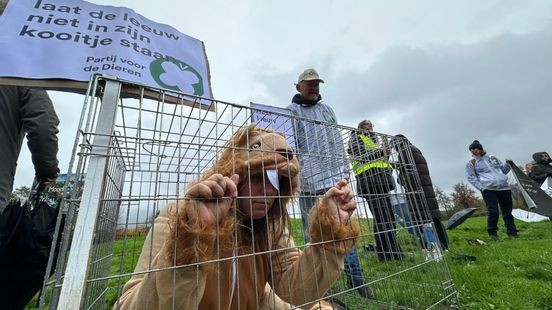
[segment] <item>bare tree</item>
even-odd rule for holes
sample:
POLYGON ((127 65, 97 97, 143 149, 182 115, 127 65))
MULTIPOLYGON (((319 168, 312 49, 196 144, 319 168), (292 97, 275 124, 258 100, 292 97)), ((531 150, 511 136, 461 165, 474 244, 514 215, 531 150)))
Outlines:
POLYGON ((532 161, 531 161, 527 163, 522 167, 520 168, 522 169, 524 173, 528 175, 531 171, 533 167, 536 163, 534 160, 532 161))
POLYGON ((435 185, 435 190, 436 198, 438 202, 440 208, 444 209, 445 213, 446 212, 447 216, 450 216, 453 212, 454 204, 452 198, 445 191, 440 188, 436 186, 435 185))
POLYGON ((452 200, 454 205, 454 210, 456 211, 467 208, 477 208, 480 212, 484 211, 484 204, 482 200, 476 193, 476 191, 471 188, 468 184, 462 181, 453 186, 452 200))
POLYGON ((22 202, 26 201, 28 198, 30 194, 30 188, 26 186, 20 186, 11 193, 10 198, 12 200, 18 200, 22 202))

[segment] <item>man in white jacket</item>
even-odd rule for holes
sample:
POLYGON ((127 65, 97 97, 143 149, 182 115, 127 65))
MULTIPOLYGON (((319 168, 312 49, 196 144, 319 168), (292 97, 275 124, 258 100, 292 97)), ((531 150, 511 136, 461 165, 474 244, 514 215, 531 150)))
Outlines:
MULTIPOLYGON (((299 202, 304 232, 304 241, 308 244, 308 215, 319 196, 323 195, 338 180, 349 177, 348 168, 348 160, 344 148, 342 135, 338 127, 335 114, 331 107, 323 103, 320 93, 320 83, 324 83, 315 69, 306 69, 299 75, 296 87, 297 92, 292 99, 292 103, 287 107, 293 114, 303 119, 297 119, 294 124, 297 146, 298 158, 301 165, 301 184, 299 202)), ((349 287, 356 288, 360 295, 366 298, 372 298, 372 292, 365 283, 356 247, 345 257, 345 272, 347 276, 349 287)))

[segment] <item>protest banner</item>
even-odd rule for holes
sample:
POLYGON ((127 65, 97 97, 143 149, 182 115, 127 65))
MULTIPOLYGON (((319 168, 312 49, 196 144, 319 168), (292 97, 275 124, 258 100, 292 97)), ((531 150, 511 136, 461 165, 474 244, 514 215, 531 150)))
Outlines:
POLYGON ((83 83, 73 82, 89 82, 91 74, 104 74, 147 86, 175 91, 201 97, 212 98, 209 70, 203 42, 182 33, 170 26, 154 22, 128 8, 97 5, 82 0, 33 0, 17 1, 11 0, 7 5, 0 19, 0 58, 2 62, 0 69, 0 77, 37 80, 43 80, 35 84, 43 87, 48 84, 43 81, 71 81, 66 88, 82 88, 83 83))
POLYGON ((293 123, 291 116, 291 111, 285 108, 271 106, 250 102, 251 112, 251 121, 260 127, 283 133, 291 147, 295 149, 296 147, 293 123))

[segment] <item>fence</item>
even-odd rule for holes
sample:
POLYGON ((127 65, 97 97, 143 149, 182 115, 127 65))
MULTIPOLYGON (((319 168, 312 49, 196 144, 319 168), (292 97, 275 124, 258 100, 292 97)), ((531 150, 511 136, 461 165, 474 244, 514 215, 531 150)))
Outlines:
MULTIPOLYGON (((457 294, 441 250, 437 245, 427 206, 409 147, 405 140, 324 122, 317 122, 276 112, 259 111, 245 106, 148 88, 105 77, 95 77, 88 90, 75 143, 60 216, 66 218, 57 262, 51 259, 48 268, 56 272, 45 283, 40 300, 40 306, 55 309, 102 309, 132 306, 142 309, 172 308, 249 309, 270 305, 291 308, 328 307, 346 304, 349 309, 395 308, 400 309, 447 309, 459 307, 457 294), (357 206, 356 217, 343 227, 359 224, 360 236, 354 248, 360 266, 354 266, 355 259, 348 255, 343 273, 336 272, 340 264, 339 244, 346 244, 349 236, 336 243, 338 234, 331 225, 329 237, 307 241, 316 235, 316 227, 309 232, 301 218, 301 207, 310 206, 341 178, 348 179, 357 206), (212 172, 242 173, 239 185, 249 184, 226 213, 214 212, 215 235, 203 230, 209 221, 191 211, 190 202, 200 206, 203 200, 183 197, 188 187, 214 166, 212 172), (270 133, 256 144, 255 131, 247 131, 253 120, 283 134, 295 150, 275 148, 282 145, 281 138, 270 133), (363 164, 379 162, 369 180, 354 175, 363 164), (269 216, 249 221, 244 216, 248 209, 242 201, 249 201, 249 212, 276 214, 276 220, 269 216), (358 145, 361 133, 371 138, 373 150, 368 152, 358 145), (292 162, 298 159, 302 170, 294 178, 292 162), (253 198, 253 187, 267 191, 262 198, 253 198), (245 144, 226 142, 244 133, 245 144), (289 197, 296 187, 294 180, 300 180, 301 189, 296 197, 289 197), (278 176, 265 176, 264 170, 277 170, 278 176), (277 194, 269 194, 267 188, 280 187, 277 194), (262 179, 253 178, 255 169, 261 171, 262 179), (285 230, 280 220, 287 217, 289 225, 285 230), (280 202, 269 210, 265 207, 273 201, 280 202), (197 240, 211 240, 212 248, 197 240), (288 231, 294 242, 284 241, 288 231), (264 159, 254 164, 257 155, 264 159), (377 166, 392 161, 392 166, 377 166), (261 179, 262 187, 254 182, 261 179)), ((224 200, 207 200, 218 209, 226 206, 224 200)))

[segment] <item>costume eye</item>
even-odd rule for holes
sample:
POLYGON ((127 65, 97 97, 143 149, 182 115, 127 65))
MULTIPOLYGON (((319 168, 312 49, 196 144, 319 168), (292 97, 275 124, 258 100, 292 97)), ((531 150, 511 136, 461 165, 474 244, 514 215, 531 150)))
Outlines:
POLYGON ((261 143, 259 142, 256 143, 250 146, 251 149, 256 150, 254 149, 259 149, 261 147, 261 143))

